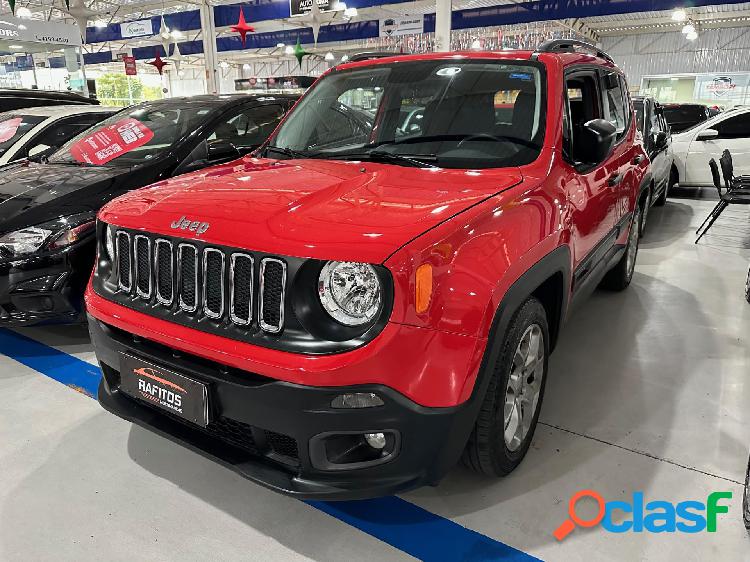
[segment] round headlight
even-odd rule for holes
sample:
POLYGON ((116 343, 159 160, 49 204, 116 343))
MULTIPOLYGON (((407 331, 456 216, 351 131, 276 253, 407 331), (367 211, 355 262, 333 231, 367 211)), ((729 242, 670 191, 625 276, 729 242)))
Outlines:
POLYGON ((380 309, 382 298, 381 283, 373 267, 368 264, 352 262, 333 262, 326 263, 319 276, 318 290, 321 303, 327 312, 337 321, 348 326, 358 326, 368 323, 376 316, 380 309))
POLYGON ((105 244, 108 255, 109 260, 115 260, 115 250, 114 243, 113 230, 111 226, 107 225, 105 230, 106 230, 105 244))

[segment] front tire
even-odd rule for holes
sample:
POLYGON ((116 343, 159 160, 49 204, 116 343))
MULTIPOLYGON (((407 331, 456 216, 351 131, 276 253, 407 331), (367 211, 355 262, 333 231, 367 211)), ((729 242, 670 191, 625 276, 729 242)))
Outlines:
POLYGON ((746 477, 743 496, 743 518, 746 529, 750 530, 750 460, 748 466, 746 473, 746 477))
POLYGON ((604 288, 616 291, 621 291, 628 287, 632 279, 634 271, 639 247, 640 235, 640 230, 638 226, 641 222, 642 210, 640 205, 636 205, 628 237, 628 240, 625 252, 619 262, 607 273, 602 281, 601 286, 604 288))
POLYGON ((493 368, 490 381, 479 413, 462 458, 463 463, 470 468, 485 475, 497 477, 509 474, 521 463, 530 446, 537 424, 546 382, 549 348, 549 333, 546 312, 539 300, 531 296, 517 311, 501 344, 501 352, 493 368))
POLYGON ((748 274, 746 278, 745 293, 745 297, 748 303, 750 303, 750 270, 749 268, 748 273, 748 274))

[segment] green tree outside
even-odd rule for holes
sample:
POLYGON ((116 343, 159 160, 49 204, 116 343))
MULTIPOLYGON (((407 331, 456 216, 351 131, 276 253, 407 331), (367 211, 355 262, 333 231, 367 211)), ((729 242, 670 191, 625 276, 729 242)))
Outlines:
POLYGON ((144 85, 137 77, 129 77, 124 74, 112 72, 104 74, 96 79, 97 97, 100 101, 102 105, 125 107, 134 103, 163 98, 160 87, 152 87, 144 85))

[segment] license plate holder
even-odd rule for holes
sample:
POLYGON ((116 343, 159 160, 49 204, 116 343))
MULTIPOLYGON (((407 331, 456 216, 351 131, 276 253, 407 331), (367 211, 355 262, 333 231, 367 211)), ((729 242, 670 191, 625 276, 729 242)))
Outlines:
POLYGON ((135 398, 187 421, 203 427, 207 426, 209 422, 208 389, 205 384, 155 364, 127 354, 120 353, 120 390, 135 398))

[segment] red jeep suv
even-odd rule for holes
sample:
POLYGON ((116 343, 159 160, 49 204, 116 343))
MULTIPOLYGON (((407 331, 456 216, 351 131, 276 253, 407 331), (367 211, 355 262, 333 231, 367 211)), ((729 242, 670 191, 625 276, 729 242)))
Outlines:
POLYGON ((479 52, 357 57, 328 71, 298 103, 262 148, 253 156, 169 180, 127 194, 106 205, 98 215, 98 261, 86 294, 91 334, 104 375, 97 397, 104 408, 225 464, 249 479, 286 494, 319 499, 354 499, 389 494, 439 481, 460 458, 476 471, 493 476, 509 474, 521 462, 530 445, 539 414, 551 352, 572 303, 602 282, 613 289, 625 289, 633 275, 643 206, 651 186, 648 161, 637 136, 625 78, 607 55, 579 42, 552 41, 535 51, 479 52))

